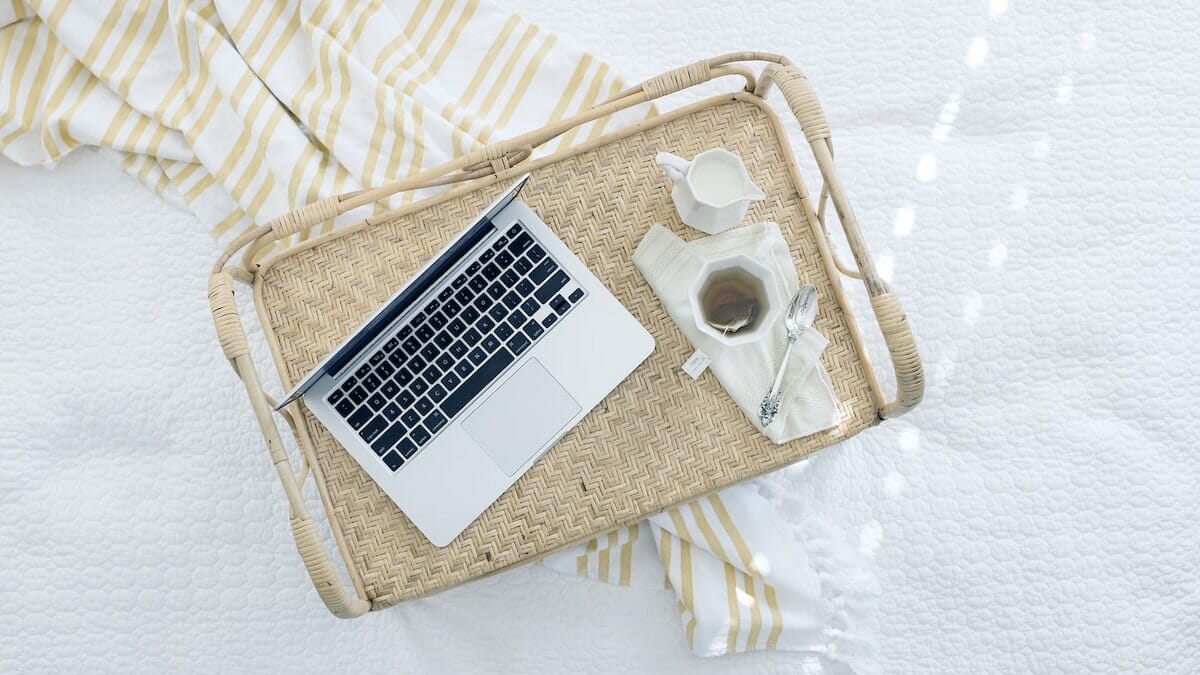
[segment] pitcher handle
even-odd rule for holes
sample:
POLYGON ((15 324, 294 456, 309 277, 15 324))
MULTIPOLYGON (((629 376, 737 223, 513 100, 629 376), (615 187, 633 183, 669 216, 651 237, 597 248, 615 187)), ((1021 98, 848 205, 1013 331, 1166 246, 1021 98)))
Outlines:
POLYGON ((656 162, 663 170, 669 179, 674 183, 681 183, 685 178, 687 169, 690 163, 682 158, 668 152, 658 152, 656 156, 656 162))

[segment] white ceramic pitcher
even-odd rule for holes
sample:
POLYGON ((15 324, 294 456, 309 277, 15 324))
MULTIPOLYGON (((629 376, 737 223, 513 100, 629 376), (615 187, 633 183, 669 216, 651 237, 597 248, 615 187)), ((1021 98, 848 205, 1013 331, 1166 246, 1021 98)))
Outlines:
POLYGON ((751 180, 740 157, 724 148, 712 148, 697 155, 689 162, 671 153, 659 152, 655 160, 673 182, 672 199, 684 223, 708 234, 716 234, 736 225, 741 221, 751 202, 764 199, 765 195, 751 180))

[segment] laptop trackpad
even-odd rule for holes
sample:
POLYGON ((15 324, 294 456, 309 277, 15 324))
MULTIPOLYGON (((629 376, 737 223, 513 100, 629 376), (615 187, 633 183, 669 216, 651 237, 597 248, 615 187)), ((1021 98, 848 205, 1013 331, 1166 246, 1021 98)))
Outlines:
POLYGON ((493 460, 506 475, 511 476, 550 440, 556 436, 581 409, 579 405, 535 358, 524 365, 467 418, 463 426, 470 436, 493 460))

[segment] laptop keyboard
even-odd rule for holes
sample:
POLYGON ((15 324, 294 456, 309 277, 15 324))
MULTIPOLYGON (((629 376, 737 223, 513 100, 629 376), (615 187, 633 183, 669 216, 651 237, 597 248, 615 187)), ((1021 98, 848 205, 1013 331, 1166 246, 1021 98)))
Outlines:
POLYGON ((393 472, 399 469, 422 449, 482 391, 545 335, 586 294, 518 222, 496 239, 442 290, 395 330, 390 338, 332 392, 326 399, 393 472))

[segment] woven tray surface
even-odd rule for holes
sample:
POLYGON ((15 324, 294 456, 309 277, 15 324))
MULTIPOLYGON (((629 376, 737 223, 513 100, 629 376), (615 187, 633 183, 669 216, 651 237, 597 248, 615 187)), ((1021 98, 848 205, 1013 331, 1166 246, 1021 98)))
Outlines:
MULTIPOLYGON (((376 609, 487 574, 640 519, 675 504, 790 464, 878 422, 862 360, 834 296, 796 186, 790 180, 786 139, 777 136, 770 112, 748 101, 732 99, 681 116, 536 169, 521 196, 611 290, 656 339, 656 350, 643 364, 447 548, 432 546, 311 414, 304 417, 328 491, 330 516, 341 524, 352 565, 376 609), (780 224, 803 282, 815 283, 822 299, 816 326, 831 342, 822 357, 839 399, 841 422, 837 428, 778 447, 758 434, 710 373, 692 381, 679 367, 692 350, 633 265, 630 255, 653 223, 663 223, 688 240, 700 235, 682 225, 670 201, 670 185, 652 159, 659 149, 689 157, 712 146, 724 146, 742 156, 752 177, 769 197, 751 208, 744 222, 774 220, 780 224)), ((492 184, 381 225, 328 234, 314 246, 293 248, 262 269, 256 288, 258 305, 287 387, 307 373, 486 205, 503 186, 492 184)))

